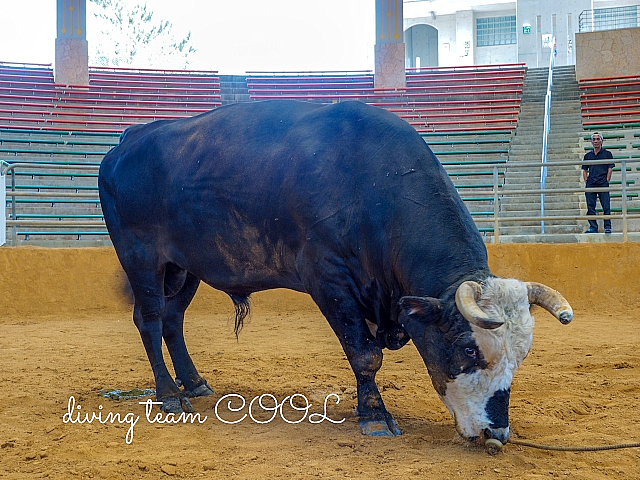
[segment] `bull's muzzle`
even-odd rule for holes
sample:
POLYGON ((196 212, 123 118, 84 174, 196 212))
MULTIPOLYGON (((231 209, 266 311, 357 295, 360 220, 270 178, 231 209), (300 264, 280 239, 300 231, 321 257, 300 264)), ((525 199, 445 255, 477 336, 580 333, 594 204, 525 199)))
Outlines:
POLYGON ((503 444, 507 443, 510 437, 509 426, 504 428, 488 428, 483 431, 485 441, 486 439, 495 439, 499 441, 503 444))

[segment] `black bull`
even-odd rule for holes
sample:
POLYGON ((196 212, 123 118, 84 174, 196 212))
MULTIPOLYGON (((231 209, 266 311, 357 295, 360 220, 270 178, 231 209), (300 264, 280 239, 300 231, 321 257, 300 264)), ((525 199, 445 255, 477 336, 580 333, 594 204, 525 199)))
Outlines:
MULTIPOLYGON (((356 377, 359 421, 363 433, 392 436, 401 433, 383 403, 374 378, 382 363, 383 348, 400 348, 411 338, 422 355, 439 395, 444 398, 447 382, 490 366, 475 341, 472 324, 459 311, 453 298, 462 282, 483 282, 493 277, 487 265, 487 252, 476 226, 440 163, 412 126, 384 110, 356 102, 327 105, 282 101, 236 104, 187 119, 134 126, 124 133, 119 144, 104 157, 99 174, 100 197, 109 233, 135 295, 134 319, 154 372, 157 398, 166 412, 193 411, 187 397, 213 393, 192 362, 183 339, 183 315, 201 281, 229 294, 236 307, 236 335, 247 312, 250 293, 284 287, 311 295, 339 339, 356 377), (163 338, 184 391, 174 382, 165 364, 161 348, 163 338)), ((508 439, 508 386, 487 393, 486 435, 508 439)), ((484 432, 459 430, 469 439, 484 432)))

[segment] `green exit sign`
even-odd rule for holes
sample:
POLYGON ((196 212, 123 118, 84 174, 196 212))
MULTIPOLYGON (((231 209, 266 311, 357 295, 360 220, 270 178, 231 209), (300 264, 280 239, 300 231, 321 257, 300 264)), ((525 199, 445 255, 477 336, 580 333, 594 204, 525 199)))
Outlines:
POLYGON ((529 25, 524 25, 523 28, 523 34, 531 34, 531 26, 529 25))

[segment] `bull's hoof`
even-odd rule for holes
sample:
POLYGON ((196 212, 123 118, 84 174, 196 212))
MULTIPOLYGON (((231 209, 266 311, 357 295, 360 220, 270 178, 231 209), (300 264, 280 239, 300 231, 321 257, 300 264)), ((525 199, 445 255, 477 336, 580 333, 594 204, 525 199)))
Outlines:
POLYGON ((389 413, 380 418, 377 416, 373 419, 359 419, 358 422, 361 429, 361 433, 364 435, 375 436, 383 436, 387 437, 392 436, 397 436, 401 435, 401 432, 392 416, 389 413))
POLYGON ((215 392, 207 383, 203 383, 205 384, 200 385, 189 391, 185 390, 184 392, 186 396, 191 398, 196 397, 213 395, 215 392))
POLYGON ((189 413, 193 413, 195 410, 189 400, 185 397, 172 397, 162 400, 161 410, 166 413, 170 413, 179 414, 184 412, 189 413))

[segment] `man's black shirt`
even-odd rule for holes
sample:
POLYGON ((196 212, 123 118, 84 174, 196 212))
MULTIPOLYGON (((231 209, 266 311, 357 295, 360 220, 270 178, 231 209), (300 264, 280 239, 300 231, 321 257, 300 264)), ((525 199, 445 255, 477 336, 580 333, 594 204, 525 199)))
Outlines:
MULTIPOLYGON (((588 188, 594 186, 608 186, 607 177, 608 169, 614 167, 616 163, 602 163, 604 164, 590 165, 583 165, 581 168, 589 173, 586 186, 588 188)), ((596 155, 593 150, 589 151, 584 157, 584 161, 591 160, 611 160, 614 158, 609 150, 601 149, 599 153, 596 155)))

